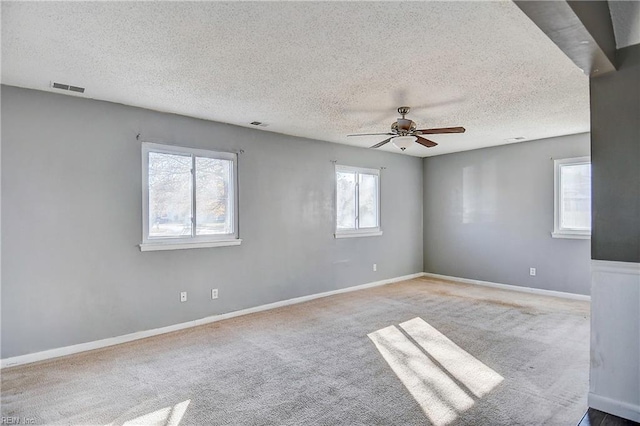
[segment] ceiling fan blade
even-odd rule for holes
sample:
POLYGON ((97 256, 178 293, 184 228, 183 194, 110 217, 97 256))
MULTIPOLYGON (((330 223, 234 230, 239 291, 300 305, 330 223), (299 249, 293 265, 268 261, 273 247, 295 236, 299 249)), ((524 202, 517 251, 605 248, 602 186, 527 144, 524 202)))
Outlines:
POLYGON ((416 138, 416 142, 428 148, 437 146, 438 145, 437 143, 425 138, 423 138, 419 136, 415 136, 416 138))
POLYGON ((375 145, 370 147, 371 148, 378 148, 384 145, 393 139, 394 138, 389 138, 375 145))
POLYGON ((440 128, 426 129, 416 130, 416 133, 423 134, 435 134, 458 133, 463 133, 467 130, 463 127, 450 127, 448 128, 440 128))
POLYGON ((347 135, 348 137, 353 136, 361 136, 378 135, 393 135, 393 133, 388 133, 389 132, 385 133, 378 133, 360 134, 353 134, 347 135))

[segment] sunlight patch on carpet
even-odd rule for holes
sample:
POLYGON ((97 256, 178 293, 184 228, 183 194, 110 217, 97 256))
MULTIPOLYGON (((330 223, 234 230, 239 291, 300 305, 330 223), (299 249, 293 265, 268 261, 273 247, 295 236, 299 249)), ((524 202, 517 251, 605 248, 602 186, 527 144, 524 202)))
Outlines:
POLYGON ((451 378, 439 369, 431 360, 394 326, 389 326, 368 335, 394 372, 421 407, 424 412, 432 423, 439 426, 448 424, 456 418, 459 412, 470 408, 474 402, 451 378))
MULTIPOLYGON (((189 405, 191 400, 185 400, 185 401, 140 416, 123 423, 122 426, 178 426, 180 423, 189 405)), ((106 426, 115 426, 115 422, 106 426)))
POLYGON ((462 349, 444 335, 420 318, 415 318, 399 325, 408 334, 406 335, 393 325, 376 331, 368 335, 382 356, 419 405, 430 421, 437 426, 445 426, 454 421, 458 415, 475 405, 474 397, 481 398, 503 381, 503 377, 462 349))
POLYGON ((399 325, 404 330, 445 369, 477 397, 481 397, 485 395, 503 381, 503 377, 461 348, 421 318, 415 318, 399 325))

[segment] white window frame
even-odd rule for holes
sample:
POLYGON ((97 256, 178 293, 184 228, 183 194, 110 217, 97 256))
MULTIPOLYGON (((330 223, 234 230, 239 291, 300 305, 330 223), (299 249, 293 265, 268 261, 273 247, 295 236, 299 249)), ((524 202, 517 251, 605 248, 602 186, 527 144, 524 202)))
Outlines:
POLYGON ((335 232, 333 237, 338 238, 369 237, 376 236, 381 236, 383 233, 380 226, 381 220, 381 186, 380 169, 374 169, 340 165, 336 164, 334 174, 334 189, 335 193, 334 202, 335 207, 334 216, 334 226, 335 232), (337 228, 337 209, 338 205, 337 200, 337 172, 347 172, 356 173, 356 224, 356 229, 345 230, 337 228), (359 194, 359 182, 358 174, 377 175, 377 227, 362 228, 358 228, 359 202, 358 198, 359 194))
POLYGON ((561 168, 568 165, 576 165, 591 164, 591 160, 590 156, 585 156, 581 157, 558 159, 554 160, 554 230, 552 233, 552 238, 585 239, 591 239, 591 229, 587 230, 580 229, 566 228, 561 228, 561 213, 562 203, 560 198, 562 193, 561 168))
MULTIPOLYGON (((238 224, 239 213, 238 206, 237 153, 221 152, 153 143, 143 141, 142 146, 142 197, 143 229, 142 242, 139 247, 141 251, 173 250, 178 249, 203 248, 240 245, 242 241, 239 237, 238 224), (228 160, 233 162, 230 182, 233 186, 230 196, 229 204, 233 209, 232 221, 233 225, 233 233, 224 235, 195 235, 195 221, 192 217, 192 226, 194 230, 190 236, 162 237, 149 237, 149 183, 148 179, 149 167, 149 156, 150 152, 191 156, 192 160, 192 180, 195 180, 193 166, 196 157, 203 157, 228 160)), ((192 183, 192 214, 195 215, 197 200, 195 194, 196 188, 192 183)))

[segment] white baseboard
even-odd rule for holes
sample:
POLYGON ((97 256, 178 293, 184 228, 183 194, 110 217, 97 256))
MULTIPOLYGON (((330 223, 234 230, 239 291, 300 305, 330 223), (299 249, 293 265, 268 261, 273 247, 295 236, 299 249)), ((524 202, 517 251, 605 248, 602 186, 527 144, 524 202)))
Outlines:
POLYGON ((588 406, 595 409, 637 422, 640 422, 640 405, 636 405, 625 402, 615 400, 595 394, 590 392, 588 395, 588 406))
POLYGON ((483 286, 532 294, 557 297, 568 299, 584 301, 589 301, 591 300, 590 296, 578 294, 563 292, 541 289, 496 283, 485 281, 463 278, 430 273, 424 273, 423 276, 458 282, 483 286))
POLYGON ((0 368, 4 368, 36 362, 87 351, 106 347, 154 336, 223 320, 249 314, 291 305, 338 294, 370 288, 407 280, 423 276, 423 272, 383 280, 311 295, 299 297, 227 313, 154 329, 136 332, 124 335, 79 344, 18 356, 7 358, 0 360, 0 368))

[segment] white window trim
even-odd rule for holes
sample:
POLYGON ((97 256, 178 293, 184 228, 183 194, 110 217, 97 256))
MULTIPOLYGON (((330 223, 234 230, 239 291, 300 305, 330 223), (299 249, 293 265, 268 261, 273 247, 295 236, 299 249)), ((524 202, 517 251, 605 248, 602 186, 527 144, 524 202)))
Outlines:
POLYGON ((232 240, 222 240, 206 242, 184 242, 180 241, 168 242, 160 242, 144 243, 139 245, 141 251, 151 251, 174 250, 181 249, 204 248, 241 245, 242 239, 234 239, 232 240))
POLYGON ((381 183, 380 170, 367 168, 341 165, 336 164, 334 172, 334 189, 335 193, 334 202, 335 208, 334 213, 334 227, 335 231, 334 236, 336 239, 347 238, 370 237, 383 235, 380 223, 381 223, 381 183), (337 227, 337 182, 335 181, 337 172, 351 172, 376 175, 378 177, 377 184, 378 182, 377 189, 378 193, 377 200, 377 227, 355 229, 339 230, 337 227))
MULTIPOLYGON (((238 224, 239 213, 238 208, 238 201, 237 154, 233 153, 182 147, 146 142, 142 142, 142 209, 143 217, 142 242, 139 246, 141 251, 152 251, 216 247, 240 245, 242 241, 239 237, 238 224), (233 207, 233 234, 180 237, 168 237, 150 238, 148 234, 149 228, 148 206, 149 202, 148 161, 150 152, 187 155, 228 160, 233 162, 232 178, 234 189, 230 194, 230 203, 233 207)), ((193 197, 193 210, 196 206, 195 195, 193 197)))
POLYGON ((562 183, 560 170, 563 165, 571 165, 590 164, 591 160, 590 156, 584 156, 582 157, 559 159, 554 160, 554 229, 551 234, 553 238, 578 239, 591 239, 591 230, 583 230, 564 228, 560 227, 561 220, 560 219, 560 205, 561 187, 562 183))
MULTIPOLYGON (((365 230, 355 230, 357 231, 349 230, 342 230, 344 231, 337 232, 333 235, 336 239, 347 238, 368 237, 379 236, 383 235, 383 231, 375 231, 365 232, 365 230)), ((366 229, 371 229, 370 227, 366 229)))

